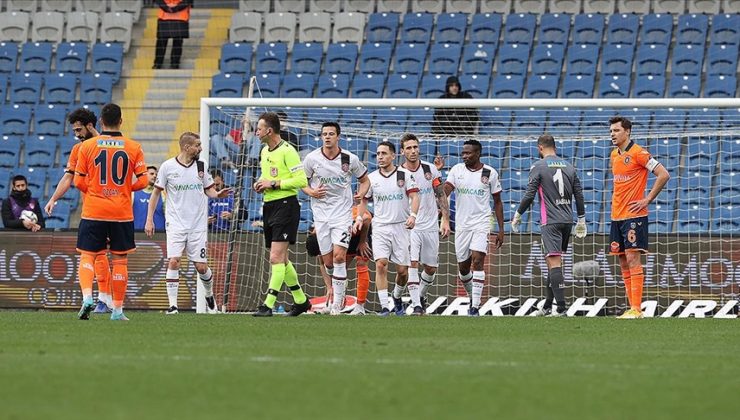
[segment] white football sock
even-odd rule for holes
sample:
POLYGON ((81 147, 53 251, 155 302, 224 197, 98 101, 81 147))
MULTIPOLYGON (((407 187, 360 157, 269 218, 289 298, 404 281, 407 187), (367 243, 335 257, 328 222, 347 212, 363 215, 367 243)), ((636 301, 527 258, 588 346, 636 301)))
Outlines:
POLYGON ((405 286, 403 286, 396 284, 393 290, 393 297, 397 299, 399 299, 402 297, 404 289, 405 286))
POLYGON ((98 300, 104 302, 107 306, 112 307, 112 298, 110 294, 102 292, 98 292, 98 300))
POLYGON ((213 275, 209 266, 204 274, 199 273, 199 277, 204 287, 205 291, 205 297, 209 297, 213 296, 213 284, 212 279, 213 275))
POLYGON ((421 281, 420 286, 420 296, 425 297, 427 293, 429 288, 434 282, 435 274, 428 274, 423 270, 420 274, 421 281))
POLYGON ((177 307, 178 294, 179 284, 179 270, 174 270, 168 269, 166 273, 166 283, 168 299, 170 307, 174 306, 177 307))
POLYGON ((414 268, 410 267, 408 270, 408 281, 407 285, 411 299, 412 307, 421 306, 420 298, 420 294, 419 275, 418 268, 414 268))
POLYGON ((471 306, 477 308, 480 306, 481 299, 484 283, 485 275, 485 271, 473 271, 472 283, 472 287, 471 306))
POLYGON ((347 278, 346 263, 335 263, 334 265, 332 278, 333 300, 332 307, 337 310, 341 310, 344 305, 347 278))
POLYGON ((471 281, 473 277, 473 273, 469 272, 468 274, 464 275, 461 273, 459 273, 459 278, 468 295, 468 296, 472 296, 472 283, 471 281))
POLYGON ((389 308, 389 302, 388 293, 387 289, 378 289, 377 292, 381 308, 389 308))

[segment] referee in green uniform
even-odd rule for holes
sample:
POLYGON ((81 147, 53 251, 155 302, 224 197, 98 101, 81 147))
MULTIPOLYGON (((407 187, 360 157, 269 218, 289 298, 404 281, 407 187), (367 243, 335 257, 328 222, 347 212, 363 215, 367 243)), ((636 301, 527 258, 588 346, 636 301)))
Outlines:
POLYGON ((272 316, 272 311, 283 282, 289 287, 294 299, 294 304, 288 314, 290 316, 297 316, 310 309, 311 305, 299 284, 297 272, 288 258, 288 244, 295 244, 300 217, 300 207, 297 197, 299 189, 307 186, 307 180, 298 153, 289 143, 282 140, 280 136, 280 121, 277 113, 267 112, 260 116, 257 124, 256 135, 263 145, 260 154, 261 177, 253 186, 255 191, 264 195, 263 214, 263 225, 265 244, 270 250, 271 275, 267 297, 254 316, 272 316))

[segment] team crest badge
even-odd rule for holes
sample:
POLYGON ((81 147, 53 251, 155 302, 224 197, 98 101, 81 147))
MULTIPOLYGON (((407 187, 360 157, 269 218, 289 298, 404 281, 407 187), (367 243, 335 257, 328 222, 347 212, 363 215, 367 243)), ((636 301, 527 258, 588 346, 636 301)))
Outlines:
POLYGON ((631 157, 630 156, 626 156, 624 159, 624 164, 626 165, 630 163, 631 159, 631 157))
POLYGON ((618 242, 614 241, 610 243, 610 251, 613 253, 618 253, 620 249, 620 246, 618 242))
POLYGON ((342 171, 345 172, 349 172, 349 164, 347 163, 342 163, 341 168, 342 171))
POLYGON ((278 175, 278 168, 274 167, 271 167, 270 170, 270 175, 273 177, 277 177, 278 175))
POLYGON ((481 181, 484 185, 488 185, 489 183, 489 178, 485 176, 483 176, 481 177, 481 181))
POLYGON ((198 177, 202 179, 204 177, 204 173, 203 171, 199 171, 198 173, 198 177))
POLYGON ((431 179, 432 181, 432 176, 431 172, 428 172, 424 173, 424 175, 425 179, 430 181, 431 179))
POLYGON ((404 179, 401 179, 397 180, 397 183, 398 187, 403 188, 405 184, 405 180, 404 179))

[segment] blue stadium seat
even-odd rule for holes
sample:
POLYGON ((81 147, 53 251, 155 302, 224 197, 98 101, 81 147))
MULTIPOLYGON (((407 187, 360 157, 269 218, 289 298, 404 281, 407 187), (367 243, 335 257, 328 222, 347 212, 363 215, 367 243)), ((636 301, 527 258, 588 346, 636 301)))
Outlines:
POLYGON ((533 14, 528 14, 521 13, 519 14, 511 14, 507 16, 504 29, 504 44, 524 44, 530 46, 532 45, 535 33, 536 23, 536 16, 533 14))
POLYGON ((211 96, 216 97, 242 97, 245 80, 242 74, 219 73, 213 76, 212 81, 211 96))
POLYGON ((678 45, 689 45, 703 46, 707 40, 708 20, 708 16, 701 14, 684 14, 679 16, 678 20, 676 38, 678 45))
POLYGON ((55 166, 57 143, 54 137, 37 136, 39 137, 27 137, 24 143, 24 165, 30 167, 47 167, 55 166))
POLYGON ((710 75, 718 75, 733 76, 736 74, 738 66, 738 49, 737 45, 733 46, 727 45, 711 45, 707 53, 707 73, 710 75))
POLYGON ((361 109, 356 109, 349 108, 342 111, 341 121, 342 127, 347 126, 356 131, 369 131, 373 128, 373 124, 375 120, 375 111, 373 108, 361 109))
POLYGON ((528 98, 556 98, 558 93, 559 75, 533 75, 528 78, 526 96, 528 98))
MULTIPOLYGON (((602 135, 606 130, 608 133, 608 119, 616 114, 611 110, 607 109, 589 109, 584 111, 583 118, 583 122, 580 130, 583 135, 602 135)), ((579 154, 581 151, 582 147, 579 147, 579 154)))
POLYGON ((704 57, 704 50, 703 46, 685 45, 678 45, 673 48, 673 58, 671 63, 672 75, 689 76, 698 76, 702 73, 702 69, 704 57))
POLYGON ((512 110, 506 109, 484 108, 480 110, 481 116, 480 114, 479 134, 483 135, 498 136, 503 136, 509 134, 509 132, 512 120, 512 110))
POLYGON ((669 14, 650 14, 643 16, 643 23, 640 38, 642 44, 652 44, 661 45, 666 47, 670 45, 673 31, 673 16, 669 14))
POLYGON ((434 26, 434 14, 430 13, 408 13, 404 15, 401 31, 401 42, 407 44, 411 43, 416 44, 422 44, 427 45, 431 42, 432 30, 434 26))
POLYGON ((438 98, 445 93, 446 76, 440 75, 426 74, 422 76, 421 83, 421 87, 420 98, 438 98))
POLYGON ((60 74, 48 74, 44 76, 44 103, 51 104, 70 105, 75 102, 75 99, 77 87, 77 77, 73 74, 58 73, 60 74))
POLYGON ((636 72, 638 76, 644 76, 648 75, 659 76, 664 76, 666 73, 666 67, 668 60, 668 46, 650 44, 652 45, 643 44, 638 47, 636 57, 636 72))
MULTIPOLYGON (((427 52, 428 44, 400 44, 396 50, 394 65, 394 71, 398 73, 414 74, 419 75, 423 73, 427 52)), ((385 72, 374 72, 377 74, 387 74, 387 68, 385 72)))
POLYGON ((359 61, 359 73, 387 74, 391 63, 392 45, 377 43, 364 43, 362 46, 359 61))
POLYGON ((0 195, 1 197, 5 197, 9 196, 11 190, 9 173, 8 175, 7 173, 1 176, 0 177, 0 195))
POLYGON ((279 97, 282 76, 274 74, 265 73, 256 75, 256 85, 254 94, 264 98, 275 98, 279 97))
POLYGON ((460 84, 466 92, 470 93, 473 98, 478 99, 484 99, 489 97, 488 93, 490 86, 490 76, 484 75, 464 75, 460 77, 460 84))
MULTIPOLYGON (((512 131, 517 133, 517 135, 528 136, 538 136, 545 132, 547 121, 547 111, 541 110, 515 110, 513 114, 512 131)), ((526 145, 527 149, 521 153, 529 157, 536 156, 536 144, 533 142, 526 141, 518 143, 512 143, 511 152, 512 157, 518 157, 517 152, 526 145)))
POLYGON ((17 67, 18 53, 19 48, 17 43, 8 41, 3 41, 5 42, 0 42, 0 73, 14 73, 17 67))
POLYGON ((347 137, 344 146, 345 149, 356 155, 363 161, 365 160, 365 153, 367 149, 367 140, 360 138, 353 138, 347 137))
POLYGON ((735 76, 713 75, 709 75, 706 79, 704 93, 704 97, 715 98, 731 98, 735 97, 737 83, 737 79, 735 76))
POLYGON ((220 72, 226 74, 250 74, 252 65, 253 45, 250 43, 225 43, 221 49, 221 55, 219 65, 220 72))
POLYGON ((294 73, 311 74, 316 75, 320 74, 323 55, 323 45, 319 43, 298 43, 294 45, 292 52, 291 71, 294 73))
POLYGON ((383 75, 365 74, 360 74, 355 77, 353 82, 352 93, 352 98, 382 98, 385 86, 385 78, 383 75))
MULTIPOLYGON (((697 131, 703 131, 707 133, 712 133, 720 130, 720 123, 721 115, 718 109, 712 108, 704 108, 700 109, 693 109, 689 111, 687 122, 687 129, 697 131)), ((719 142, 713 139, 712 139, 711 143, 717 147, 713 149, 716 153, 718 150, 719 142)), ((693 138, 689 138, 689 142, 691 142, 693 138)))
POLYGON ((429 60, 429 73, 436 74, 457 75, 462 51, 462 46, 457 44, 433 44, 431 48, 429 60))
POLYGON ((497 69, 497 75, 514 75, 525 76, 527 73, 531 44, 512 44, 508 45, 504 45, 500 48, 496 67, 497 69))
POLYGON ((562 68, 565 52, 564 47, 559 45, 544 45, 540 44, 534 48, 532 60, 532 75, 541 75, 558 76, 562 73, 562 68))
POLYGON ((465 45, 462 59, 463 63, 462 68, 464 74, 468 74, 489 75, 491 72, 496 51, 496 44, 474 44, 470 43, 465 45))
POLYGON ((349 93, 350 76, 346 74, 328 74, 326 73, 319 76, 318 83, 317 97, 336 98, 347 98, 349 93))
POLYGON ((723 206, 715 209, 714 216, 712 220, 712 232, 729 233, 737 233, 740 229, 740 205, 731 204, 733 205, 723 206))
POLYGON ((61 73, 72 73, 78 75, 85 72, 87 62, 88 54, 87 44, 78 42, 72 42, 70 43, 62 43, 57 46, 56 57, 56 72, 61 73))
MULTIPOLYGON (((674 173, 676 172, 679 165, 681 154, 681 145, 673 135, 669 135, 672 137, 668 138, 658 139, 650 145, 649 152, 670 171, 674 173)), ((676 118, 680 119, 683 116, 685 116, 685 110, 680 110, 684 112, 675 113, 676 118)), ((678 181, 678 177, 673 177, 669 183, 678 181)), ((679 122, 677 125, 683 126, 683 122, 679 122)))
POLYGON ((325 64, 326 72, 330 74, 340 73, 345 74, 352 74, 354 73, 358 56, 358 48, 357 44, 347 43, 335 43, 329 45, 326 57, 325 64))
POLYGON ((442 141, 438 144, 437 149, 438 153, 442 156, 446 158, 459 157, 462 151, 462 143, 457 141, 442 141))
POLYGON ((609 16, 608 24, 607 45, 613 45, 632 46, 636 45, 639 28, 639 17, 634 14, 614 14, 609 16))
POLYGON ((567 58, 567 75, 588 75, 593 76, 595 75, 598 62, 599 50, 600 47, 595 45, 579 44, 581 45, 571 45, 568 51, 567 58))
POLYGON ((375 124, 376 130, 383 132, 393 132, 398 133, 405 132, 408 118, 408 108, 382 108, 377 110, 376 109, 375 124))
POLYGON ((317 75, 312 74, 290 73, 285 76, 281 89, 280 97, 293 98, 310 98, 314 97, 313 94, 316 83, 317 75))
POLYGON ((714 192, 715 205, 722 206, 732 205, 733 206, 740 206, 740 173, 734 172, 726 171, 719 174, 714 192))
POLYGON ((76 137, 70 135, 68 136, 63 136, 58 139, 59 147, 60 154, 59 161, 60 166, 65 167, 69 160, 69 156, 74 145, 79 141, 76 137))
POLYGON ((431 124, 433 120, 433 115, 434 109, 426 107, 421 109, 416 109, 410 112, 408 123, 408 127, 409 131, 419 134, 426 134, 431 133, 432 129, 431 124))
POLYGON ((123 62, 124 47, 122 43, 96 43, 92 49, 92 72, 110 76, 114 84, 117 84, 120 78, 122 70, 123 62))
POLYGON ((541 15, 540 22, 538 41, 540 45, 547 44, 551 44, 564 46, 567 44, 571 27, 571 16, 567 14, 549 13, 541 15))
POLYGON ((634 49, 632 46, 614 45, 607 45, 604 50, 602 57, 601 74, 609 76, 625 76, 629 77, 632 73, 632 66, 634 55, 634 49))
POLYGON ((686 205, 682 204, 678 211, 678 218, 676 222, 676 230, 680 233, 699 233, 708 231, 710 218, 711 210, 707 204, 686 205))
POLYGON ((630 91, 630 77, 619 76, 615 76, 603 77, 599 83, 599 92, 598 90, 599 97, 606 98, 628 98, 630 91))
POLYGON ((670 80, 668 91, 668 97, 677 98, 698 98, 700 94, 701 84, 701 76, 687 76, 673 75, 670 80))
POLYGON ((521 98, 522 96, 524 85, 524 77, 517 75, 509 75, 497 74, 493 81, 493 91, 491 97, 494 98, 521 98))
POLYGON ((5 101, 7 95, 8 77, 4 74, 0 74, 0 105, 2 105, 5 101))
POLYGON ((582 44, 600 46, 602 43, 603 34, 605 25, 605 17, 601 14, 580 14, 575 16, 572 32, 573 34, 573 44, 578 45, 582 44))
POLYGON ((731 14, 727 13, 712 16, 712 23, 710 35, 710 41, 711 45, 719 45, 734 46, 736 51, 738 46, 740 43, 740 14, 731 14))
MULTIPOLYGON (((578 175, 581 182, 582 187, 584 191, 604 191, 605 187, 604 174, 607 172, 604 170, 598 170, 598 168, 591 171, 589 170, 583 170, 579 171, 578 175)), ((603 157, 600 159, 604 159, 603 157)))
POLYGON ((48 73, 51 66, 52 58, 53 44, 49 42, 40 42, 34 43, 28 42, 23 44, 20 61, 20 72, 43 73, 48 73))
POLYGON ((2 128, 2 135, 12 136, 15 135, 25 135, 28 133, 32 112, 30 107, 26 105, 5 105, 0 108, 0 125, 2 128))
POLYGON ((393 98, 416 98, 418 95, 419 81, 420 79, 418 75, 399 74, 395 73, 390 75, 388 79, 387 86, 386 97, 393 98))
MULTIPOLYGON (((12 136, 4 135, 0 140, 0 167, 7 168, 11 168, 18 167, 20 160, 21 138, 18 136, 12 136)), ((7 195, 1 196, 6 198, 7 195)))
POLYGON ((437 149, 437 142, 432 140, 433 141, 426 141, 422 139, 419 144, 419 154, 426 156, 435 156, 437 149))
POLYGON ((463 13, 448 13, 443 14, 437 15, 436 27, 434 33, 434 39, 437 44, 443 43, 450 44, 462 44, 465 40, 467 25, 467 15, 463 13))
POLYGON ((594 86, 595 79, 594 75, 587 75, 567 74, 564 78, 562 92, 562 97, 567 98, 593 98, 594 86))
POLYGON ((689 138, 688 147, 686 157, 686 166, 690 171, 708 175, 712 175, 716 168, 717 160, 719 149, 719 142, 712 138, 708 139, 699 139, 689 138))
POLYGON ((112 102, 112 92, 113 82, 111 76, 95 73, 97 74, 83 74, 80 79, 80 103, 87 104, 103 105, 112 102))
POLYGON ((649 219, 649 228, 650 232, 659 233, 673 233, 674 217, 675 210, 673 202, 669 204, 655 204, 653 209, 651 209, 651 216, 649 219))
POLYGON ((34 134, 41 136, 52 136, 59 137, 63 136, 65 131, 67 110, 64 106, 56 106, 52 104, 42 104, 35 107, 33 112, 34 116, 34 134))
POLYGON ((675 132, 682 131, 685 127, 685 123, 687 116, 687 112, 685 109, 673 108, 665 109, 656 112, 656 117, 652 125, 652 130, 659 132, 675 132))
MULTIPOLYGON (((632 122, 632 128, 633 132, 643 132, 647 131, 652 120, 653 116, 653 111, 649 109, 635 108, 628 108, 626 109, 621 109, 617 110, 616 114, 626 117, 632 122)), ((665 81, 663 79, 663 84, 660 89, 664 89, 664 85, 665 81)))
POLYGON ((662 98, 665 94, 665 77, 661 75, 648 75, 646 76, 637 76, 635 79, 632 96, 639 98, 662 98))
POLYGON ((710 197, 712 179, 709 174, 696 171, 691 168, 686 168, 683 172, 681 182, 680 196, 678 201, 683 204, 703 204, 709 202, 708 197, 710 197))
POLYGON ((15 104, 34 104, 39 103, 42 89, 42 75, 31 73, 15 73, 10 80, 10 103, 15 104))
POLYGON ((68 203, 62 201, 57 203, 51 216, 45 216, 45 225, 46 229, 67 229, 70 227, 70 223, 71 209, 68 203))
POLYGON ((256 62, 255 70, 255 74, 273 74, 282 76, 285 71, 287 59, 287 44, 283 43, 262 43, 257 46, 255 58, 256 62))
MULTIPOLYGON (((548 127, 548 131, 556 137, 554 138, 558 141, 559 135, 570 137, 574 137, 578 132, 582 120, 583 112, 579 110, 566 109, 548 110, 548 119, 549 123, 548 127)), ((569 141, 562 145, 558 145, 559 155, 561 150, 564 150, 563 147, 567 148, 568 154, 562 156, 568 156, 573 157, 573 153, 575 149, 575 142, 569 141)))
POLYGON ((497 45, 500 37, 502 22, 502 15, 494 13, 481 13, 473 15, 470 27, 469 36, 469 43, 476 44, 490 44, 497 45))
POLYGON ((384 43, 394 45, 396 40, 399 24, 400 26, 400 15, 397 13, 374 13, 369 16, 367 27, 367 32, 366 43, 384 43))

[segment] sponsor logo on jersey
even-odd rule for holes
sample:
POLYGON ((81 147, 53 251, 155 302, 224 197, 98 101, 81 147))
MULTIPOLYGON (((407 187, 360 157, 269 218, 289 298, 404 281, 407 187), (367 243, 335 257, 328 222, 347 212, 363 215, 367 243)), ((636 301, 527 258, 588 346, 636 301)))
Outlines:
POLYGON ((172 186, 175 191, 186 191, 202 189, 203 188, 203 184, 176 184, 172 186))
POLYGON ((461 187, 456 190, 457 193, 465 195, 472 195, 476 196, 481 197, 485 196, 486 192, 486 189, 478 189, 465 187, 461 187))
POLYGON ((125 142, 121 140, 100 139, 96 142, 99 147, 110 148, 118 148, 123 149, 125 145, 125 142))
POLYGON ((348 182, 347 178, 345 177, 319 177, 320 184, 323 185, 344 184, 348 182))
POLYGON ((395 193, 391 194, 378 194, 374 196, 375 201, 380 202, 389 201, 400 200, 404 199, 404 194, 402 193, 395 193))
POLYGON ((631 176, 630 175, 616 174, 614 177, 614 182, 627 182, 631 180, 631 176))

